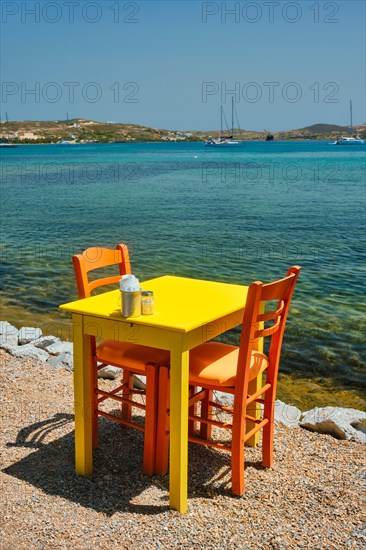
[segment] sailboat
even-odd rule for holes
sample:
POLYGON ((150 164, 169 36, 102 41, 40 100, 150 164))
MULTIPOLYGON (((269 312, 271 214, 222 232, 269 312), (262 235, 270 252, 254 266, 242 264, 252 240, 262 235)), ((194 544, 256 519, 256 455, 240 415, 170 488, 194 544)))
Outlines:
MULTIPOLYGON (((355 145, 364 144, 364 140, 362 139, 358 136, 354 136, 350 135, 351 136, 339 136, 335 142, 333 143, 336 145, 355 145)), ((352 110, 352 102, 350 99, 350 133, 351 135, 353 131, 352 110)))
POLYGON ((8 120, 8 115, 6 111, 6 115, 7 133, 7 137, 5 138, 3 137, 0 142, 0 147, 4 148, 5 147, 9 148, 10 147, 16 147, 17 145, 13 143, 10 142, 8 125, 9 121, 8 120))
POLYGON ((234 106, 234 99, 232 96, 232 112, 231 123, 232 121, 231 130, 231 134, 226 136, 223 133, 223 120, 225 120, 226 125, 228 129, 228 127, 224 111, 222 105, 220 109, 221 120, 221 124, 220 137, 217 139, 211 138, 205 142, 205 146, 212 147, 237 147, 242 145, 242 141, 234 140, 234 111, 237 118, 236 112, 234 106))
MULTIPOLYGON (((61 140, 56 143, 56 145, 63 146, 76 145, 75 136, 71 134, 71 135, 68 137, 74 141, 66 140, 61 140)), ((66 123, 68 127, 69 125, 69 120, 68 111, 66 114, 66 123)))

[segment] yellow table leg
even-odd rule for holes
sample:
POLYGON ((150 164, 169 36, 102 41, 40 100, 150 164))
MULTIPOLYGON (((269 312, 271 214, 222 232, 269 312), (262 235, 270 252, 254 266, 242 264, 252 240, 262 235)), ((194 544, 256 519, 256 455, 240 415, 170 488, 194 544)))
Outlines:
POLYGON ((171 353, 170 384, 170 474, 169 479, 170 489, 170 507, 182 513, 187 512, 188 464, 188 382, 189 360, 189 351, 183 352, 176 347, 171 353))
POLYGON ((73 318, 74 363, 74 390, 75 412, 75 459, 76 473, 83 475, 87 475, 91 474, 93 469, 92 460, 92 402, 91 398, 92 384, 91 351, 90 341, 89 337, 83 334, 83 317, 74 313, 73 318))

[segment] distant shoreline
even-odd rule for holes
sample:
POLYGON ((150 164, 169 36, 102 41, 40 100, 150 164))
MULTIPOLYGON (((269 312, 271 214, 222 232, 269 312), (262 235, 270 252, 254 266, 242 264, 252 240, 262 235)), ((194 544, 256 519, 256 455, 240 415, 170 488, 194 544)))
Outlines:
MULTIPOLYGON (((186 142, 203 142, 211 138, 218 138, 222 133, 218 130, 199 131, 195 130, 186 131, 161 129, 131 124, 113 123, 107 123, 77 118, 70 120, 48 121, 36 121, 4 122, 0 123, 0 139, 16 144, 39 144, 43 143, 56 144, 63 141, 78 143, 103 143, 186 142)), ((348 127, 321 123, 299 129, 275 132, 268 129, 261 132, 234 128, 235 139, 241 141, 265 141, 269 134, 274 135, 274 141, 336 140, 338 136, 345 135, 360 134, 361 138, 366 139, 366 124, 356 125, 351 133, 348 127)), ((223 130, 222 134, 227 136, 227 131, 223 130)))
MULTIPOLYGON (((154 140, 138 141, 120 141, 98 142, 77 142, 69 144, 61 144, 57 142, 45 142, 41 141, 23 142, 10 142, 17 146, 27 146, 42 145, 46 146, 50 145, 53 146, 57 145, 61 147, 72 149, 73 146, 80 146, 87 145, 85 146, 96 145, 119 145, 158 144, 175 144, 192 143, 203 144, 206 142, 196 140, 176 141, 154 140)), ((278 139, 268 143, 283 143, 290 142, 288 143, 311 142, 334 142, 335 138, 329 137, 331 138, 298 138, 278 139)), ((265 140, 253 139, 246 139, 244 140, 240 140, 243 144, 250 143, 261 143, 265 140)))

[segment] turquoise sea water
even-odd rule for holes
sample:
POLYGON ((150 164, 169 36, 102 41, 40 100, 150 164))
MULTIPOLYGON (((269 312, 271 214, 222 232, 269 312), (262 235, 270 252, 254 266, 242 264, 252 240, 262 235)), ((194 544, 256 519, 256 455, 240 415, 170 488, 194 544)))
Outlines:
MULTIPOLYGON (((299 264, 302 270, 294 297, 283 348, 282 373, 308 380, 317 380, 339 390, 356 390, 360 393, 365 385, 364 307, 365 197, 365 146, 332 146, 327 142, 248 142, 239 149, 224 150, 205 148, 202 143, 101 144, 68 146, 32 145, 2 150, 2 256, 1 277, 4 297, 1 317, 22 326, 22 319, 9 318, 23 311, 34 323, 42 326, 42 319, 59 319, 58 304, 77 298, 70 256, 92 245, 113 247, 121 241, 129 245, 134 273, 143 280, 167 273, 244 284, 257 280, 269 281, 283 276, 290 265, 299 264)), ((236 340, 236 331, 224 336, 229 341, 236 340)))

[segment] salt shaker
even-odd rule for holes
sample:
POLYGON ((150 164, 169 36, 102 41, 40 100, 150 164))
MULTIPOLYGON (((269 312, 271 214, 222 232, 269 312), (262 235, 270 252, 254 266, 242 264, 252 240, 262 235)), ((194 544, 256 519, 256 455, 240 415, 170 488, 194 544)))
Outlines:
POLYGON ((141 294, 141 309, 142 315, 150 315, 154 313, 154 293, 151 291, 142 291, 141 294))

